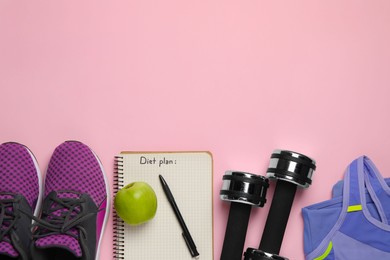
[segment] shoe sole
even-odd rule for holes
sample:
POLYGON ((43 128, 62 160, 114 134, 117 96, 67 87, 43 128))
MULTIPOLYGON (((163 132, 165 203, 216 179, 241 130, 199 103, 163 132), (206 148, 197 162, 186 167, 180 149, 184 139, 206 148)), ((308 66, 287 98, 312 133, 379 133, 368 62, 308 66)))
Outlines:
POLYGON ((38 177, 39 189, 38 199, 37 202, 34 212, 34 216, 37 217, 40 213, 41 208, 42 204, 43 192, 43 185, 41 171, 40 171, 38 163, 33 153, 25 146, 24 146, 30 155, 34 163, 34 165, 36 169, 38 177))
POLYGON ((94 155, 98 162, 101 170, 102 171, 106 189, 106 210, 104 219, 103 224, 100 235, 99 240, 96 251, 96 255, 95 260, 99 260, 100 254, 100 247, 102 242, 105 229, 108 221, 110 209, 110 203, 111 205, 110 198, 110 192, 108 180, 102 164, 99 158, 96 154, 92 149, 88 147, 94 155))

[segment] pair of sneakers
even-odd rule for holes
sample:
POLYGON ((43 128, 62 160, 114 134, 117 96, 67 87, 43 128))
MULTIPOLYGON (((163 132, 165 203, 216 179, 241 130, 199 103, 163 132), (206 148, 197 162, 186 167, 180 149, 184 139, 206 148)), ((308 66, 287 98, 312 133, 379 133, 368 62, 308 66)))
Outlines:
POLYGON ((43 183, 41 180, 41 176, 37 161, 32 153, 26 146, 16 143, 5 143, 0 145, 0 259, 25 260, 32 259, 36 260, 63 259, 93 260, 98 258, 99 249, 102 238, 102 232, 108 218, 109 210, 109 188, 101 163, 93 151, 83 143, 75 141, 67 141, 58 146, 51 157, 43 183))

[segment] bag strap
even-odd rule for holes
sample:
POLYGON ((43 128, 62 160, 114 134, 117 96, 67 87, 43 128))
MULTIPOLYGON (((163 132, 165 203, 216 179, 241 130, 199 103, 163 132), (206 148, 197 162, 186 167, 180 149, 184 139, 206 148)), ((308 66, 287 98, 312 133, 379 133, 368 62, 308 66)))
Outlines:
POLYGON ((374 164, 368 157, 365 157, 363 162, 364 169, 363 167, 366 188, 376 206, 382 222, 385 224, 389 224, 390 216, 390 189, 374 164))
POLYGON ((385 179, 382 177, 379 171, 375 165, 368 157, 364 156, 363 161, 364 166, 365 178, 366 182, 369 181, 371 185, 370 185, 376 193, 380 191, 390 192, 390 189, 386 183, 385 179))
POLYGON ((344 178, 343 197, 343 211, 347 212, 361 210, 362 208, 362 203, 360 193, 360 186, 359 181, 363 181, 359 178, 358 163, 358 162, 360 158, 358 158, 350 163, 350 164, 347 168, 344 178))
MULTIPOLYGON (((377 194, 384 194, 384 191, 388 190, 390 196, 390 190, 377 169, 370 159, 366 156, 361 156, 352 162, 349 166, 346 175, 345 175, 343 196, 344 208, 347 212, 351 212, 363 210, 369 215, 369 212, 366 205, 367 202, 365 194, 366 188, 377 210, 382 223, 384 224, 388 224, 388 222, 383 205, 380 201, 385 198, 378 198, 377 194)), ((390 211, 390 207, 387 207, 388 208, 390 211)))

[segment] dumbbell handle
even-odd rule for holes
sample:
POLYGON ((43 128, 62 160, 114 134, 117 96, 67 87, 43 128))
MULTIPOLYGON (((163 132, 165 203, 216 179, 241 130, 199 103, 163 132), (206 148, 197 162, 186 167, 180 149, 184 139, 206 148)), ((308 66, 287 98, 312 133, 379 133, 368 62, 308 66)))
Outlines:
POLYGON ((259 248, 262 251, 274 254, 279 254, 288 220, 293 202, 296 193, 297 185, 289 182, 288 181, 278 180, 276 186, 274 193, 272 202, 266 222, 259 248))
POLYGON ((232 202, 230 208, 227 226, 220 260, 241 260, 242 258, 243 251, 250 213, 252 208, 250 205, 242 203, 232 202))

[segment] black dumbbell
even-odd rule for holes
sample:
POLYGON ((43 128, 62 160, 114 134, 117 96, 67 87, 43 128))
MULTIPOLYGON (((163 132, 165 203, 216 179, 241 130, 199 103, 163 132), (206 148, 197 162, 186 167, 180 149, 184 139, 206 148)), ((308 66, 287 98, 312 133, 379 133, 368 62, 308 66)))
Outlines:
POLYGON ((314 160, 302 154, 291 151, 281 150, 276 150, 272 153, 266 177, 277 180, 273 198, 260 244, 258 249, 248 248, 244 255, 246 260, 269 260, 273 259, 282 260, 287 260, 289 259, 278 255, 280 251, 281 246, 288 220, 295 195, 297 187, 307 188, 311 185, 313 173, 317 165, 314 160))
POLYGON ((267 178, 257 175, 245 172, 231 171, 227 171, 223 177, 223 183, 220 195, 221 200, 227 201, 231 203, 224 241, 220 260, 241 260, 242 257, 248 223, 252 206, 263 207, 266 201, 266 192, 269 185, 267 178))

